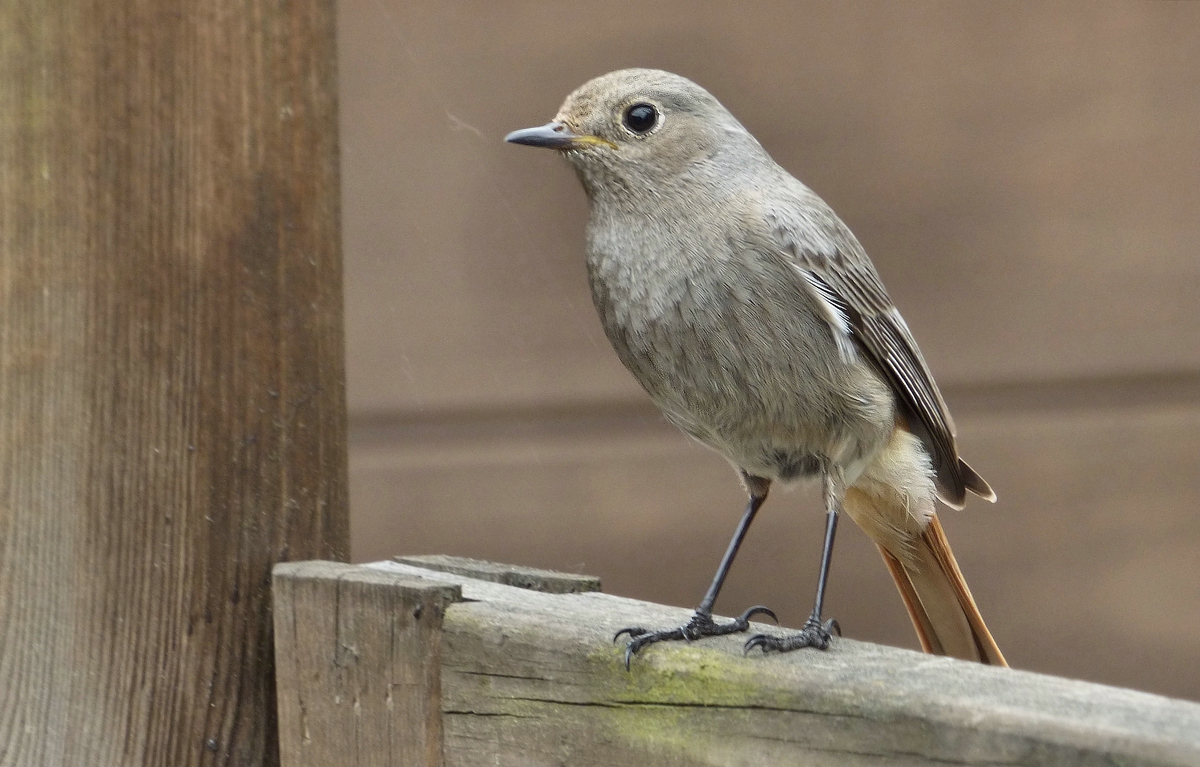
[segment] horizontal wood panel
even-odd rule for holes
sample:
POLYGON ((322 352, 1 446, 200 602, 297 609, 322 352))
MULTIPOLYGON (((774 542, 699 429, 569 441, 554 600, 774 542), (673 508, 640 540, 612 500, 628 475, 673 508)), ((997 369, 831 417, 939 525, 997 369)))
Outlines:
POLYGON ((353 411, 405 411, 637 400, 637 389, 609 351, 589 303, 582 264, 583 193, 559 158, 501 142, 507 130, 547 121, 570 89, 609 69, 638 64, 678 70, 712 89, 782 163, 828 199, 864 241, 943 384, 1200 369, 1200 324, 1195 321, 1200 282, 1200 58, 1200 3, 843 2, 765 2, 735 9, 680 2, 561 5, 348 0, 340 4, 343 156, 350 403, 353 411))
MULTIPOLYGON (((1191 563, 1200 541, 1200 258, 1200 3, 1145 3, 763 2, 733 10, 679 2, 566 5, 346 0, 340 6, 348 357, 356 559, 434 551, 599 574, 610 591, 681 605, 698 601, 741 510, 743 496, 726 463, 667 428, 608 348, 587 294, 582 251, 585 202, 574 176, 558 157, 501 143, 506 131, 549 120, 566 93, 593 75, 628 65, 660 66, 691 76, 723 99, 780 162, 829 200, 867 246, 948 394, 970 459, 999 490, 1001 503, 943 516, 964 569, 1004 652, 1018 666, 1200 698, 1200 586, 1191 563)), ((719 607, 728 613, 766 601, 795 626, 809 610, 822 521, 815 493, 775 493, 755 528, 719 607)), ((835 558, 831 606, 851 636, 916 646, 907 618, 874 548, 847 524, 835 558)))
MULTIPOLYGON (((961 565, 1001 648, 1014 666, 1200 699, 1200 591, 1195 564, 1200 535, 1200 405, 1183 403, 1122 408, 1106 406, 1015 412, 971 410, 958 418, 965 454, 1000 493, 997 506, 973 501, 966 511, 941 514, 961 565)), ((721 458, 689 442, 658 421, 626 420, 620 429, 502 436, 486 440, 442 434, 397 445, 385 439, 359 439, 352 445, 353 557, 361 562, 401 553, 447 553, 602 576, 606 592, 689 606, 699 601, 745 501, 733 473, 721 458)), ((821 513, 816 492, 775 492, 751 532, 717 609, 728 615, 760 601, 774 607, 788 625, 800 624, 810 606, 820 548, 821 513)), ((829 607, 851 637, 914 647, 912 629, 878 555, 860 532, 846 523, 835 555, 829 607)))

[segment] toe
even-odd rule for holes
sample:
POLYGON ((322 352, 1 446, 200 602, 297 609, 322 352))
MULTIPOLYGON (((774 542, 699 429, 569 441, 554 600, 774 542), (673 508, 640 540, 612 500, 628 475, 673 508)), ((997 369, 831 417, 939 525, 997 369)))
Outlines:
POLYGON ((743 647, 744 655, 748 655, 751 650, 757 648, 761 649, 765 655, 769 651, 772 637, 764 634, 756 634, 746 641, 743 647))
POLYGON ((777 625, 779 621, 775 613, 769 608, 763 605, 756 605, 746 610, 738 620, 742 622, 747 622, 756 615, 765 615, 772 619, 777 625))

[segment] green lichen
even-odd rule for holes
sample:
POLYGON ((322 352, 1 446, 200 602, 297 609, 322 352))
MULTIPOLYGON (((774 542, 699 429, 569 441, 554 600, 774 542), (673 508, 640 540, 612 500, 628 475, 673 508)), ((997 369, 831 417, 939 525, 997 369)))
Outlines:
POLYGON ((612 669, 623 662, 624 647, 605 648, 589 655, 589 661, 598 665, 596 678, 605 684, 597 691, 606 698, 614 701, 648 705, 745 707, 751 705, 763 706, 781 702, 764 700, 763 671, 752 666, 739 657, 709 648, 684 644, 671 644, 653 650, 634 659, 630 672, 612 673, 612 669))
POLYGON ((458 658, 484 660, 477 669, 461 668, 467 675, 458 677, 460 700, 489 699, 518 730, 565 727, 575 721, 593 733, 593 744, 607 754, 607 743, 617 754, 644 754, 643 764, 680 765, 739 764, 738 743, 715 740, 708 732, 754 732, 761 729, 763 709, 775 709, 786 718, 798 704, 787 688, 772 684, 760 658, 750 660, 710 644, 671 643, 650 648, 636 657, 629 672, 623 668, 624 643, 602 642, 556 669, 547 666, 539 648, 545 646, 544 627, 526 627, 519 623, 497 631, 494 615, 482 615, 469 603, 451 607, 446 618, 458 658), (493 652, 505 657, 504 673, 492 677, 484 670, 493 652), (556 680, 548 684, 538 678, 546 673, 556 680), (559 684, 582 685, 573 689, 556 688, 559 684))
POLYGON ((622 668, 624 647, 599 650, 589 656, 589 662, 595 664, 594 678, 599 682, 596 699, 607 704, 600 718, 609 737, 648 754, 670 756, 674 765, 681 756, 686 756, 686 764, 726 763, 718 755, 727 753, 732 744, 717 742, 706 736, 703 722, 719 711, 726 724, 725 732, 734 719, 755 717, 757 708, 788 708, 779 695, 763 684, 762 670, 744 662, 742 658, 712 649, 673 643, 638 657, 627 674, 622 668))

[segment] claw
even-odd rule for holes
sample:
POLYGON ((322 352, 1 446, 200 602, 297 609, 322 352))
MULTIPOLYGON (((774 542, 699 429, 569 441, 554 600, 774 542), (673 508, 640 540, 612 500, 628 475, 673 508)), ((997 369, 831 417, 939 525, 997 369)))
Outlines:
POLYGON ((838 623, 835 619, 829 619, 824 625, 825 632, 829 634, 831 630, 837 634, 840 638, 842 636, 842 632, 838 623))
POLYGON ((754 615, 765 615, 769 617, 778 625, 779 621, 775 613, 769 608, 763 605, 757 605, 748 609, 739 617, 738 622, 741 623, 748 622, 754 615))
POLYGON ((758 634, 750 638, 744 645, 743 650, 744 656, 748 655, 751 650, 757 647, 761 649, 765 655, 767 651, 767 644, 770 637, 764 634, 758 634))
POLYGON ((641 627, 627 627, 620 630, 614 635, 612 640, 614 643, 623 635, 628 634, 632 639, 650 632, 646 629, 641 627))

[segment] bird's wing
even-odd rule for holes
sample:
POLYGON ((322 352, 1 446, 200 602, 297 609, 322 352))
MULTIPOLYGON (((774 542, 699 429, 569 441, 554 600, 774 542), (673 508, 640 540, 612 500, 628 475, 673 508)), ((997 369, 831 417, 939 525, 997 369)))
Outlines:
POLYGON ((805 194, 791 201, 755 205, 747 225, 754 232, 757 244, 785 258, 802 278, 802 285, 813 292, 826 310, 835 341, 847 333, 890 383, 908 419, 908 427, 928 446, 934 466, 940 497, 949 505, 961 507, 966 487, 986 498, 995 496, 985 482, 959 459, 955 442, 955 426, 943 398, 906 323, 890 299, 870 259, 849 230, 824 202, 806 189, 805 194))

